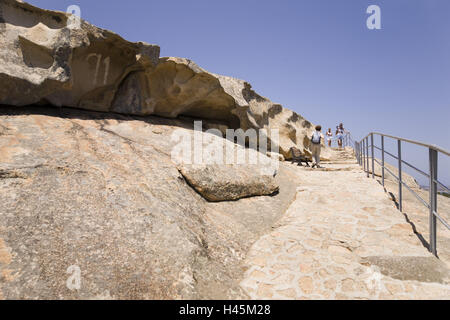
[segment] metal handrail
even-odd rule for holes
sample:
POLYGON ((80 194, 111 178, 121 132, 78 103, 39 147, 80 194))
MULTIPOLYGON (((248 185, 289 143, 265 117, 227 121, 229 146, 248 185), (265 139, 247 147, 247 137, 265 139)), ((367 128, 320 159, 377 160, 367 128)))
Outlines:
POLYGON ((438 180, 437 174, 438 162, 438 153, 450 156, 450 152, 440 147, 412 140, 376 132, 371 132, 358 142, 354 142, 354 148, 358 163, 362 166, 368 177, 370 178, 369 147, 371 151, 372 172, 372 178, 375 179, 375 162, 381 167, 382 173, 382 185, 385 186, 385 170, 398 181, 398 209, 403 212, 402 203, 403 198, 402 193, 404 187, 414 195, 423 205, 429 209, 429 223, 430 233, 429 250, 437 257, 436 241, 437 239, 436 225, 438 220, 447 228, 450 230, 450 225, 437 213, 437 205, 438 185, 450 191, 450 189, 438 180), (418 145, 429 149, 429 174, 419 169, 402 159, 402 142, 418 145), (429 204, 402 180, 402 164, 404 164, 429 178, 430 185, 429 192, 429 204), (384 145, 384 141, 385 137, 397 140, 398 152, 397 156, 385 150, 384 145), (398 161, 398 176, 393 173, 385 164, 385 153, 398 161), (374 135, 381 136, 381 148, 374 145, 374 135), (382 158, 381 163, 374 155, 374 149, 380 150, 382 158))
POLYGON ((343 142, 343 147, 349 146, 354 148, 355 144, 355 141, 352 136, 350 132, 347 132, 344 137, 343 142))
POLYGON ((425 147, 430 148, 439 152, 445 155, 450 156, 450 151, 444 149, 436 145, 427 144, 425 143, 409 139, 407 139, 391 135, 376 132, 372 132, 367 135, 367 136, 362 139, 365 139, 372 135, 377 135, 402 141, 414 144, 425 147))
POLYGON ((449 229, 450 229, 450 224, 449 224, 441 217, 434 211, 433 210, 433 214, 439 219, 441 223, 449 229))
MULTIPOLYGON (((428 178, 429 178, 429 174, 428 174, 412 165, 409 163, 403 160, 402 159, 402 163, 405 164, 411 168, 415 170, 423 175, 424 175, 428 178)), ((397 160, 398 160, 398 157, 387 151, 384 151, 385 153, 389 155, 393 158, 397 160)), ((376 146, 373 147, 379 150, 379 151, 383 151, 382 149, 376 146)))
MULTIPOLYGON (((430 177, 430 175, 419 169, 407 162, 403 160, 401 162, 407 165, 411 168, 415 170, 428 178, 430 177)), ((436 183, 440 185, 443 188, 450 192, 450 188, 446 186, 438 180, 436 180, 436 183)), ((397 160, 399 159, 394 155, 391 153, 385 150, 384 152, 389 155, 393 158, 397 160)), ((376 146, 373 147, 379 150, 379 151, 383 151, 382 149, 376 146)))

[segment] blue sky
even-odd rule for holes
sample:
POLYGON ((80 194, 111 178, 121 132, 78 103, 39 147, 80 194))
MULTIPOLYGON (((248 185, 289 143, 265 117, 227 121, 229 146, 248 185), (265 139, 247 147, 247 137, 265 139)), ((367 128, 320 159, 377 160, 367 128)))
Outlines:
MULTIPOLYGON (((248 80, 257 92, 297 112, 312 122, 333 128, 342 121, 357 139, 371 131, 378 131, 439 145, 446 149, 450 148, 450 0, 280 0, 276 1, 240 0, 219 1, 215 0, 154 1, 150 0, 111 1, 103 0, 28 0, 33 4, 44 8, 65 11, 70 4, 80 5, 84 19, 98 26, 109 29, 132 41, 144 41, 161 45, 161 56, 176 56, 190 58, 209 71, 248 80), (373 4, 380 6, 382 30, 368 30, 366 8, 373 4)), ((406 156, 413 163, 426 170, 428 150, 404 146, 406 156)), ((450 184, 450 160, 441 158, 440 175, 446 184, 450 184)))

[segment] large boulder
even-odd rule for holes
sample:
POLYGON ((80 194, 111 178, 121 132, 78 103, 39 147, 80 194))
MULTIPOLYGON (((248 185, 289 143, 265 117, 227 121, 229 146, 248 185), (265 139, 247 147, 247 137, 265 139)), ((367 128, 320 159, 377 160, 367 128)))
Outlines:
MULTIPOLYGON (((288 159, 290 147, 296 146, 306 153, 309 146, 308 138, 313 130, 313 125, 298 114, 257 94, 247 82, 229 77, 217 75, 204 70, 188 59, 176 58, 159 58, 159 47, 155 45, 128 42, 112 32, 98 28, 82 20, 78 26, 74 16, 66 13, 44 10, 16 0, 5 0, 0 3, 0 83, 0 104, 19 106, 39 104, 80 108, 97 111, 107 111, 135 115, 156 115, 173 118, 183 115, 198 118, 223 121, 228 128, 250 130, 267 130, 269 146, 288 159), (272 129, 278 130, 279 137, 270 135, 272 129)), ((248 142, 253 138, 245 137, 248 142)))
POLYGON ((180 171, 190 185, 206 199, 210 201, 225 201, 236 200, 247 197, 256 196, 273 195, 279 190, 279 186, 275 182, 276 171, 271 175, 261 174, 258 166, 250 165, 189 165, 180 167, 180 171))
POLYGON ((49 104, 56 106, 76 107, 100 111, 109 110, 119 87, 126 76, 132 72, 150 69, 159 62, 159 46, 142 43, 132 43, 109 31, 101 29, 81 20, 79 26, 73 16, 65 13, 45 10, 14 0, 1 0, 0 5, 0 44, 0 84, 0 104, 19 106, 35 104, 49 104))
MULTIPOLYGON (((132 74, 125 83, 125 87, 117 97, 118 102, 114 107, 114 111, 125 113, 133 112, 137 106, 141 106, 140 114, 155 114, 167 117, 176 117, 180 115, 185 115, 197 118, 221 120, 226 122, 231 129, 255 130, 259 133, 261 129, 267 131, 268 146, 280 153, 286 158, 290 157, 289 150, 292 146, 296 146, 306 153, 309 146, 309 138, 312 134, 314 127, 311 123, 296 113, 257 94, 247 82, 237 79, 208 72, 188 59, 170 57, 161 59, 156 68, 146 72, 132 74), (143 101, 147 102, 130 106, 126 101, 143 101), (279 135, 275 138, 271 135, 272 130, 277 130, 279 135), (149 90, 139 90, 144 87, 149 87, 149 90)), ((251 144, 251 137, 245 137, 251 144)))
POLYGON ((171 149, 171 158, 177 165, 178 169, 188 183, 192 187, 207 200, 212 202, 225 201, 231 201, 254 196, 274 195, 280 189, 275 181, 279 166, 279 159, 267 157, 265 149, 260 151, 235 143, 224 137, 219 129, 210 129, 204 132, 197 126, 195 131, 187 132, 183 130, 176 130, 171 140, 177 144, 171 149))
MULTIPOLYGON (((176 135, 192 136, 192 121, 172 120, 155 117, 141 117, 68 109, 59 110, 49 107, 3 107, 0 111, 0 297, 11 299, 224 299, 249 298, 240 290, 239 283, 243 270, 242 263, 248 249, 261 234, 267 232, 292 201, 301 179, 291 167, 280 164, 275 184, 280 186, 280 195, 253 197, 234 201, 208 202, 189 185, 178 170, 179 163, 171 154, 178 142, 176 135), (79 290, 66 284, 80 270, 81 284, 79 290)), ((260 170, 245 175, 235 166, 228 171, 228 176, 242 186, 247 185, 246 176, 260 174, 260 170)), ((228 140, 216 136, 224 142, 215 149, 227 144, 228 140)), ((207 139, 210 133, 197 133, 207 139)))

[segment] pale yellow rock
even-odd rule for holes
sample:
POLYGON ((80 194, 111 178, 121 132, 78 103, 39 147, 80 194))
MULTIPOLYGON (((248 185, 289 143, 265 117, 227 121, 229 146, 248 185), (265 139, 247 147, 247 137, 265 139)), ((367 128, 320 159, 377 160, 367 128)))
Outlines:
POLYGON ((315 240, 310 239, 305 241, 305 244, 314 248, 320 248, 321 246, 321 242, 316 240, 315 240))
POLYGON ((367 292, 368 290, 366 282, 362 281, 357 281, 355 284, 355 291, 363 292, 367 292))
POLYGON ((304 247, 300 245, 297 244, 291 247, 286 251, 289 253, 293 253, 300 252, 304 251, 304 247))
POLYGON ((410 293, 414 291, 414 289, 413 285, 412 285, 408 283, 404 283, 405 292, 410 293))
POLYGON ((290 288, 288 289, 282 290, 278 290, 277 293, 281 295, 291 299, 295 299, 297 295, 296 291, 294 289, 290 288))
POLYGON ((312 258, 316 255, 316 252, 315 251, 307 250, 303 252, 303 256, 307 257, 312 258))
POLYGON ((351 259, 350 259, 347 257, 335 255, 333 255, 332 258, 332 260, 338 264, 347 264, 351 263, 351 259))
POLYGON ((344 294, 340 293, 336 293, 335 298, 338 300, 349 300, 350 298, 350 297, 344 294))
POLYGON ((396 298, 395 296, 389 293, 384 293, 384 292, 380 294, 379 297, 380 300, 395 300, 396 298))
POLYGON ((267 276, 264 272, 257 270, 256 270, 252 272, 251 277, 252 277, 256 279, 266 279, 267 277, 267 276))
POLYGON ((328 271, 324 269, 320 269, 319 271, 319 275, 322 277, 325 277, 329 275, 329 272, 328 271))
POLYGON ((286 262, 288 263, 296 260, 297 258, 294 256, 293 256, 286 254, 282 254, 278 256, 277 261, 277 262, 284 263, 282 262, 286 262))
POLYGON ((302 263, 299 265, 300 271, 301 272, 307 274, 311 272, 312 271, 312 267, 311 264, 302 263))
POLYGON ((341 290, 344 292, 352 292, 354 291, 354 287, 355 281, 352 279, 346 279, 341 282, 341 290))
POLYGON ((261 284, 258 289, 257 292, 258 296, 262 298, 269 299, 273 297, 273 286, 271 285, 265 284, 261 284))
POLYGON ((335 274, 342 275, 346 274, 346 270, 340 267, 332 266, 331 269, 335 274))
POLYGON ((0 264, 8 265, 10 264, 12 260, 12 256, 11 255, 7 249, 8 248, 4 248, 0 249, 0 264))
POLYGON ((402 285, 395 283, 386 283, 385 286, 390 293, 394 296, 395 296, 405 291, 402 286, 402 285))
POLYGON ((374 207, 366 207, 362 208, 363 210, 371 214, 374 214, 376 210, 376 208, 374 207))
POLYGON ((326 280, 324 283, 325 288, 333 291, 335 290, 337 285, 337 281, 333 279, 329 279, 331 280, 326 280))
POLYGON ((276 263, 272 265, 273 269, 278 270, 280 272, 285 272, 290 271, 290 266, 288 264, 284 264, 276 263))
POLYGON ((329 291, 319 291, 318 293, 321 297, 321 299, 329 300, 332 296, 332 293, 329 291))
POLYGON ((335 246, 333 245, 328 247, 328 252, 330 252, 330 254, 334 254, 347 255, 351 254, 351 251, 348 249, 341 246, 335 246))
POLYGON ((311 277, 301 277, 298 282, 299 286, 304 293, 307 294, 311 294, 314 290, 314 286, 313 281, 311 277))
POLYGON ((258 266, 262 267, 266 265, 266 258, 257 256, 257 257, 252 258, 249 262, 250 262, 255 265, 258 266))
POLYGON ((288 285, 293 285, 294 275, 290 274, 281 274, 273 279, 272 281, 278 283, 276 284, 288 285))

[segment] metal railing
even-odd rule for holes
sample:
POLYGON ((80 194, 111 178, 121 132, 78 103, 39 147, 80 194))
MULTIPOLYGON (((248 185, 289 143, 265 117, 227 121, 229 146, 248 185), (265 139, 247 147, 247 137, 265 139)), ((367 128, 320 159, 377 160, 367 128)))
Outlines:
POLYGON ((345 134, 343 141, 343 146, 344 148, 348 146, 353 147, 354 149, 355 143, 355 142, 351 134, 349 132, 345 134))
POLYGON ((450 152, 435 145, 431 145, 416 141, 385 134, 374 132, 369 134, 359 142, 354 142, 354 148, 359 165, 361 165, 366 173, 368 178, 370 177, 370 166, 373 180, 375 177, 375 162, 380 166, 381 170, 382 185, 385 186, 385 173, 386 171, 398 181, 398 208, 402 213, 403 209, 403 186, 412 193, 423 205, 429 209, 429 231, 430 235, 429 244, 429 248, 430 252, 437 256, 437 250, 436 246, 437 236, 437 220, 439 220, 444 226, 450 230, 450 226, 438 213, 437 204, 438 186, 450 193, 450 189, 438 180, 438 152, 446 156, 450 156, 450 152), (425 172, 419 169, 402 159, 402 142, 408 143, 428 148, 429 152, 429 173, 425 172), (402 176, 402 166, 405 165, 428 178, 429 182, 429 202, 425 201, 422 197, 403 181, 402 176), (395 175, 385 164, 385 154, 397 160, 398 170, 398 175, 395 175), (397 141, 397 156, 385 150, 385 138, 393 139, 397 141), (374 145, 374 135, 381 136, 380 147, 374 145), (374 149, 381 151, 381 162, 375 158, 374 149))
MULTIPOLYGON (((354 149, 355 143, 355 142, 350 132, 346 132, 343 136, 342 141, 342 147, 344 148, 348 146, 353 147, 354 149)), ((338 141, 338 139, 337 138, 333 138, 333 141, 338 141)))

